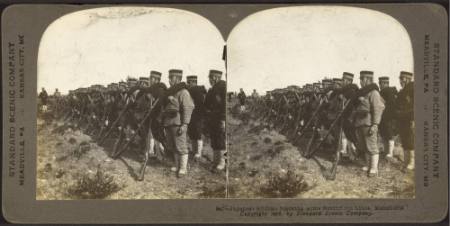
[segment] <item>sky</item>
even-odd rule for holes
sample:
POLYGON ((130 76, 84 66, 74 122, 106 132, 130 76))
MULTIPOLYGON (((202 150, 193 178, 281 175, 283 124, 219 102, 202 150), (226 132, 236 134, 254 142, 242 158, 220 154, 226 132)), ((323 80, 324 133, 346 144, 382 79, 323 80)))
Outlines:
POLYGON ((376 11, 354 7, 332 6, 294 6, 266 10, 251 15, 240 22, 232 31, 227 41, 228 55, 228 91, 237 91, 242 87, 248 93, 255 89, 262 94, 269 90, 295 85, 301 86, 306 83, 316 82, 324 78, 341 77, 344 70, 355 74, 354 82, 359 86, 359 70, 374 70, 376 83, 379 76, 390 76, 390 85, 400 88, 398 77, 401 70, 413 71, 413 56, 411 43, 406 30, 397 20, 385 14, 376 11))
POLYGON ((137 7, 108 7, 80 11, 63 16, 52 23, 44 33, 40 44, 38 58, 38 91, 43 87, 52 94, 56 87, 64 94, 69 90, 96 84, 106 85, 112 82, 125 81, 128 75, 133 77, 148 76, 151 70, 156 70, 163 73, 162 81, 168 85, 168 70, 174 68, 183 70, 184 76, 194 74, 199 76, 198 83, 209 88, 208 71, 212 69, 225 70, 225 65, 222 59, 223 48, 225 41, 215 26, 208 20, 196 14, 187 11, 167 8, 137 7))

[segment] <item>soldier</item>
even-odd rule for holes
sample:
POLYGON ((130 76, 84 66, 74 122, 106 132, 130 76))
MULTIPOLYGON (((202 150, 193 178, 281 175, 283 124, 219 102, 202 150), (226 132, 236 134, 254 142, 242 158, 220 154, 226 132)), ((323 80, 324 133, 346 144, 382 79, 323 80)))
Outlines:
POLYGON ((54 99, 54 105, 55 103, 54 109, 55 107, 55 115, 57 118, 60 113, 61 99, 62 101, 61 97, 61 94, 58 89, 59 88, 56 88, 53 95, 54 99))
POLYGON ((407 170, 414 170, 415 166, 415 159, 414 144, 415 134, 414 111, 414 87, 413 74, 409 72, 402 71, 399 78, 400 80, 400 84, 402 88, 398 94, 396 106, 397 119, 399 131, 400 138, 402 145, 404 153, 404 158, 405 166, 407 170))
POLYGON ((321 84, 318 82, 314 83, 313 84, 313 90, 315 94, 318 94, 320 92, 321 84))
POLYGON ((333 78, 333 87, 334 89, 338 89, 342 88, 342 86, 343 80, 340 78, 333 78))
POLYGON ((214 162, 215 170, 220 171, 225 169, 226 163, 226 158, 225 160, 226 152, 225 120, 226 118, 226 81, 221 80, 222 72, 217 70, 209 70, 209 81, 212 87, 209 89, 205 99, 205 108, 207 112, 207 123, 211 142, 211 146, 214 152, 214 162))
POLYGON ((228 92, 228 101, 232 102, 231 101, 233 97, 234 95, 234 93, 232 92, 228 92))
POLYGON ((163 153, 165 149, 163 143, 166 139, 164 132, 164 128, 162 125, 162 120, 161 116, 162 108, 162 101, 164 98, 167 87, 164 83, 161 82, 161 72, 155 71, 150 71, 150 87, 151 93, 154 99, 154 101, 159 100, 159 102, 155 105, 151 116, 152 120, 149 129, 148 137, 149 147, 149 153, 152 157, 155 153, 155 147, 159 148, 160 152, 163 153))
POLYGON ((185 84, 182 80, 182 70, 172 69, 169 72, 169 78, 170 88, 167 90, 166 97, 163 104, 163 125, 166 131, 168 148, 174 151, 175 166, 170 169, 174 172, 177 172, 177 176, 181 177, 187 174, 188 152, 186 141, 186 137, 187 127, 190 122, 192 112, 194 108, 194 104, 185 84))
MULTIPOLYGON (((341 153, 346 154, 349 146, 353 150, 357 148, 355 148, 356 139, 355 128, 354 128, 350 118, 351 113, 352 109, 350 104, 343 114, 343 129, 344 133, 342 137, 341 144, 342 142, 342 148, 341 153)), ((354 74, 347 72, 343 72, 342 79, 341 99, 346 103, 353 100, 359 88, 356 84, 353 84, 354 74)))
POLYGON ((193 153, 194 153, 194 157, 198 159, 198 158, 202 157, 203 142, 202 138, 202 134, 203 120, 205 116, 205 108, 204 106, 205 96, 207 92, 204 86, 197 86, 197 75, 186 76, 187 82, 188 90, 194 102, 195 107, 192 113, 191 119, 188 128, 188 134, 191 141, 193 153))
POLYGON ((240 108, 241 112, 245 110, 245 107, 246 95, 242 88, 240 88, 240 93, 239 91, 238 97, 240 105, 240 108))
POLYGON ((394 138, 396 134, 396 126, 394 118, 395 118, 395 110, 397 94, 397 89, 394 87, 389 87, 389 77, 379 77, 380 94, 385 101, 385 105, 386 107, 383 113, 382 118, 380 124, 380 135, 383 139, 384 151, 387 152, 386 158, 391 159, 393 158, 393 154, 395 143, 394 138))
POLYGON ((377 140, 378 136, 378 126, 380 123, 382 114, 385 107, 384 102, 379 93, 379 88, 373 81, 373 71, 360 71, 360 83, 362 88, 358 91, 357 100, 355 103, 355 107, 353 123, 356 130, 357 148, 365 153, 366 164, 363 168, 364 171, 369 171, 367 176, 373 177, 378 175, 378 170, 379 152, 377 140), (369 161, 370 159, 370 167, 367 166, 369 161))
POLYGON ((42 112, 46 112, 47 110, 48 95, 44 87, 43 86, 41 92, 40 92, 38 97, 39 97, 41 104, 41 110, 42 112))
POLYGON ((253 91, 252 95, 251 95, 254 100, 256 100, 259 96, 259 95, 256 90, 257 89, 253 89, 253 91))
POLYGON ((330 90, 331 91, 333 89, 332 84, 332 80, 330 79, 324 79, 322 80, 323 92, 328 95, 327 96, 329 96, 329 94, 331 94, 330 90))

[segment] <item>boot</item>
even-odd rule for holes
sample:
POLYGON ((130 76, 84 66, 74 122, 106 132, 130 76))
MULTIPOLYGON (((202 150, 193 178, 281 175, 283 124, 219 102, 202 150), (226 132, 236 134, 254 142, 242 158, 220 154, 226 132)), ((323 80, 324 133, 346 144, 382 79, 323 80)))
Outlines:
POLYGON ((218 159, 218 163, 216 167, 214 168, 218 171, 221 171, 225 169, 226 165, 226 152, 224 149, 222 152, 222 150, 218 152, 219 156, 218 159))
POLYGON ((369 171, 369 165, 368 167, 371 157, 370 159, 370 155, 367 153, 365 153, 364 158, 365 156, 364 162, 364 166, 362 168, 363 171, 365 172, 369 171))
POLYGON ((196 147, 195 150, 196 148, 196 153, 194 157, 198 159, 202 157, 203 142, 200 138, 200 140, 197 140, 196 144, 195 142, 196 147))
POLYGON ((174 156, 174 165, 175 166, 171 167, 171 171, 174 172, 178 172, 179 170, 180 163, 179 165, 180 159, 180 155, 177 153, 175 153, 174 156))
POLYGON ((394 157, 393 153, 395 145, 395 141, 391 139, 392 140, 388 140, 384 145, 386 153, 387 151, 386 158, 392 158, 394 157))
POLYGON ((179 166, 178 177, 180 178, 186 175, 187 173, 188 158, 188 154, 181 154, 183 155, 179 155, 179 166))
POLYGON ((370 156, 370 168, 368 176, 370 177, 374 177, 378 175, 378 166, 379 158, 379 154, 375 154, 370 156))
POLYGON ((414 170, 415 166, 415 154, 414 150, 409 150, 405 152, 409 152, 409 158, 407 162, 406 162, 407 164, 406 169, 409 170, 414 170))
POLYGON ((341 142, 340 153, 344 154, 342 155, 347 155, 347 143, 348 145, 347 139, 343 136, 342 135, 341 142))
POLYGON ((149 157, 154 157, 155 155, 155 140, 153 138, 149 138, 147 150, 148 150, 149 157))

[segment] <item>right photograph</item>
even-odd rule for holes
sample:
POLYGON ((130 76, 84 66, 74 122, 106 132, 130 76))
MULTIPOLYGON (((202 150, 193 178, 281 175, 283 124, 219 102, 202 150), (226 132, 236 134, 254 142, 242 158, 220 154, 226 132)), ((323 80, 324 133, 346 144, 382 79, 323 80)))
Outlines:
POLYGON ((370 199, 415 199, 415 155, 414 144, 415 136, 414 113, 414 70, 412 44, 407 31, 396 19, 386 14, 363 8, 339 6, 296 6, 266 10, 248 16, 233 29, 227 41, 227 137, 229 165, 228 170, 228 189, 230 198, 237 198, 370 199))

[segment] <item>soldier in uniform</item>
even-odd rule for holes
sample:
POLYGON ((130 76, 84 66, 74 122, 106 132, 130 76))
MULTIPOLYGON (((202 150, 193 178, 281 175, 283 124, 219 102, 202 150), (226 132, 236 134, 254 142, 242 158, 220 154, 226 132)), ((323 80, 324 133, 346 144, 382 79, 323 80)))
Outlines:
MULTIPOLYGON (((348 147, 354 150, 357 148, 355 147, 356 139, 355 128, 354 128, 350 118, 351 112, 352 110, 351 105, 348 105, 342 115, 343 119, 343 129, 344 133, 342 137, 341 144, 342 142, 342 148, 341 152, 346 154, 348 147)), ((342 79, 342 87, 340 96, 344 103, 348 103, 353 100, 359 88, 356 84, 353 84, 354 74, 347 72, 343 72, 342 79)))
POLYGON ((354 116, 353 123, 356 130, 357 148, 364 153, 365 153, 367 165, 363 167, 363 171, 368 171, 368 177, 378 176, 379 151, 378 146, 378 126, 380 123, 382 114, 385 108, 384 101, 379 93, 379 88, 373 81, 373 71, 360 71, 360 81, 361 87, 356 96, 354 116))
POLYGON ((414 112, 414 87, 413 74, 409 72, 402 71, 399 78, 402 89, 399 91, 396 104, 397 108, 396 107, 397 119, 398 125, 400 138, 402 145, 404 153, 404 161, 407 169, 412 171, 415 167, 415 160, 414 143, 415 135, 414 112))
POLYGON ((150 91, 155 101, 159 100, 154 107, 151 117, 152 118, 151 123, 148 134, 149 149, 149 153, 151 156, 155 155, 155 147, 159 149, 163 154, 165 149, 163 143, 166 139, 164 131, 164 127, 162 125, 162 120, 161 116, 162 108, 162 104, 167 88, 165 84, 161 82, 161 72, 155 71, 150 71, 150 91))
POLYGON ((39 97, 41 104, 41 108, 42 112, 46 112, 47 110, 48 95, 44 87, 43 86, 41 92, 40 92, 38 97, 39 97))
POLYGON ((54 99, 54 101, 55 107, 54 105, 55 111, 55 116, 58 117, 60 113, 61 101, 62 101, 61 97, 61 93, 59 92, 58 88, 56 88, 53 95, 54 99))
POLYGON ((380 94, 385 101, 385 105, 386 107, 383 113, 382 118, 380 124, 380 135, 383 140, 384 150, 387 154, 386 153, 386 158, 393 158, 393 154, 395 143, 394 138, 396 134, 396 126, 394 118, 395 118, 395 110, 397 94, 397 89, 394 87, 389 87, 389 77, 379 77, 380 94))
POLYGON ((242 88, 240 88, 240 91, 238 95, 239 102, 240 106, 240 110, 243 111, 245 110, 246 95, 242 88))
POLYGON ((166 97, 163 104, 163 125, 166 131, 168 148, 174 151, 175 166, 171 168, 172 171, 177 172, 177 176, 181 177, 187 174, 188 154, 186 134, 188 125, 190 122, 192 112, 194 108, 194 104, 185 84, 182 80, 182 70, 172 69, 169 72, 169 78, 170 88, 167 90, 166 97))
MULTIPOLYGON (((329 94, 329 92, 332 93, 330 92, 332 89, 332 80, 330 79, 322 79, 322 83, 324 95, 325 94, 329 94)), ((326 95, 328 96, 330 95, 326 95)))
POLYGON ((256 100, 259 96, 259 95, 256 90, 257 89, 253 89, 253 94, 252 92, 251 97, 254 99, 252 100, 256 100))
POLYGON ((214 152, 214 169, 218 171, 224 170, 226 165, 226 137, 225 133, 226 105, 226 82, 223 80, 221 80, 222 72, 217 70, 209 70, 209 81, 212 87, 209 89, 205 99, 205 108, 207 112, 207 123, 211 142, 211 146, 214 152))
POLYGON ((194 157, 198 159, 198 158, 202 157, 203 142, 202 137, 202 129, 204 121, 205 113, 205 108, 204 104, 205 98, 207 92, 204 86, 197 86, 197 75, 191 75, 186 77, 187 80, 188 90, 194 102, 195 107, 192 114, 190 122, 188 128, 188 135, 191 141, 192 148, 194 155, 194 157))

